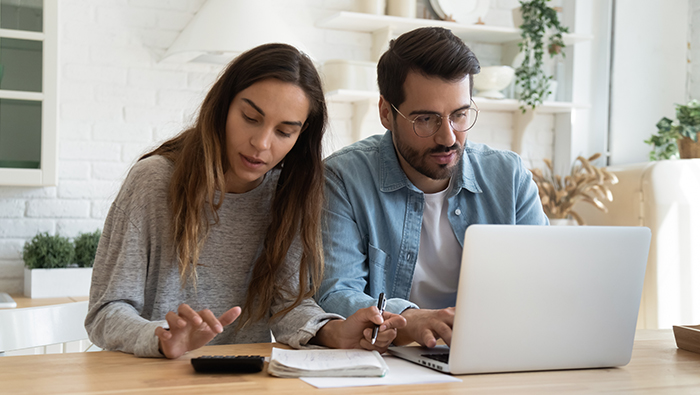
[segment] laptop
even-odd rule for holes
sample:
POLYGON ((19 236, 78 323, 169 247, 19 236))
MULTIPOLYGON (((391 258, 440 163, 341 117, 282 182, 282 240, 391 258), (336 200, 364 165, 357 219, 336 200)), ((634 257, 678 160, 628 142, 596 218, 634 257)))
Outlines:
POLYGON ((389 347, 391 354, 446 373, 464 374, 611 367, 625 365, 630 361, 651 238, 651 231, 645 227, 487 225, 472 225, 466 230, 456 304, 451 347, 441 346, 432 349, 417 346, 389 347))

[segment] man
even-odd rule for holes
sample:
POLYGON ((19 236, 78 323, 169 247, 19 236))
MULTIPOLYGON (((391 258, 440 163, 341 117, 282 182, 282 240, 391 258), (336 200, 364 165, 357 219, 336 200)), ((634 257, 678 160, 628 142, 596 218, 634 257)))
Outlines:
POLYGON ((394 343, 400 345, 415 341, 431 348, 440 337, 450 344, 464 233, 469 225, 479 223, 502 224, 548 224, 530 173, 516 154, 492 149, 482 144, 469 143, 466 139, 467 132, 476 122, 478 110, 471 96, 474 75, 480 71, 479 63, 472 51, 448 30, 430 27, 413 30, 392 41, 378 63, 379 103, 380 119, 387 132, 356 143, 337 152, 326 159, 326 204, 324 212, 323 237, 326 267, 325 276, 317 296, 320 305, 327 311, 349 316, 357 310, 375 304, 379 293, 384 292, 388 299, 385 310, 405 316, 407 326, 399 330, 394 343))

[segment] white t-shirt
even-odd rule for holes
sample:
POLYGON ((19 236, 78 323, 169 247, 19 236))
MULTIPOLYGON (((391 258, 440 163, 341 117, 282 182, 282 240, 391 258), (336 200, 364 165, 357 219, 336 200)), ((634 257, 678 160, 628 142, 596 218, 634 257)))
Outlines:
POLYGON ((447 193, 452 188, 448 187, 443 191, 432 194, 424 194, 425 199, 419 249, 409 300, 421 308, 430 309, 437 309, 455 306, 457 289, 459 277, 462 249, 453 231, 448 219, 448 212, 447 193))

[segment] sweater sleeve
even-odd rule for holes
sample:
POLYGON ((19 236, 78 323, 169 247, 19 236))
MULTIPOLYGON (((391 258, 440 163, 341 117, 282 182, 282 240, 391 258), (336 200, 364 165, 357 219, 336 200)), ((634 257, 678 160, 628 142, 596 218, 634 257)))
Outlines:
POLYGON ((141 230, 118 205, 119 197, 112 206, 108 214, 98 248, 93 269, 88 312, 85 324, 91 342, 104 349, 121 351, 144 357, 163 357, 158 348, 158 340, 154 333, 157 327, 166 325, 165 321, 152 322, 141 316, 144 306, 146 277, 148 268, 148 238, 141 230))
MULTIPOLYGON (((297 306, 286 314, 272 322, 271 328, 276 340, 295 348, 300 348, 308 343, 324 325, 332 319, 344 319, 341 315, 327 313, 310 297, 302 300, 301 304, 297 306)), ((301 258, 301 243, 297 237, 289 250, 286 260, 285 269, 281 272, 279 277, 282 283, 286 285, 281 292, 281 296, 274 300, 271 309, 272 316, 293 303, 296 298, 299 286, 299 266, 301 258)))

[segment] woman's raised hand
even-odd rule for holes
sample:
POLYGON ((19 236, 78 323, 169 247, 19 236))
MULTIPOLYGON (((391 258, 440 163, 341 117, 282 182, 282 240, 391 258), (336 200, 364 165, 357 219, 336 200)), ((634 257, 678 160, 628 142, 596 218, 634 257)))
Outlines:
POLYGON ((188 304, 181 304, 178 308, 177 313, 171 311, 166 314, 166 319, 169 325, 169 330, 159 327, 155 329, 155 334, 159 339, 159 348, 163 355, 169 358, 177 358, 189 351, 197 349, 205 345, 217 335, 222 332, 224 327, 234 322, 241 312, 241 308, 237 306, 225 312, 217 319, 209 309, 205 309, 198 311, 193 310, 188 304))

